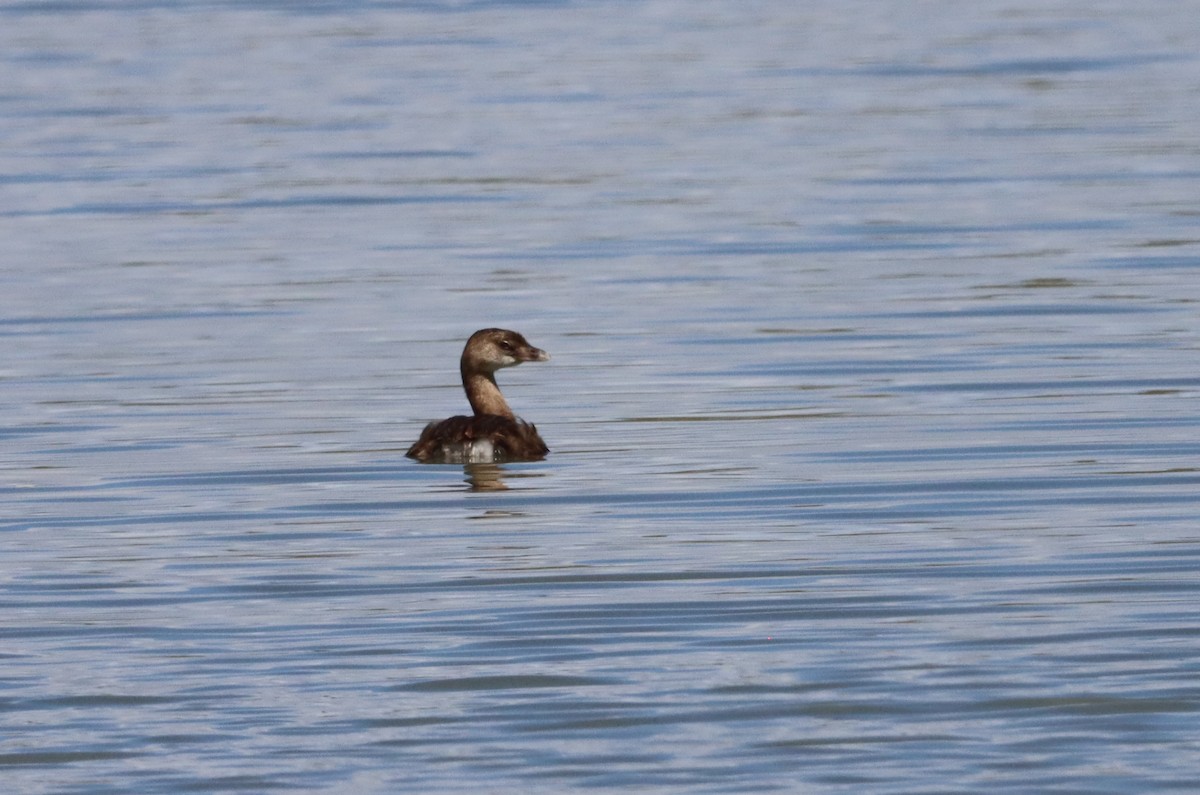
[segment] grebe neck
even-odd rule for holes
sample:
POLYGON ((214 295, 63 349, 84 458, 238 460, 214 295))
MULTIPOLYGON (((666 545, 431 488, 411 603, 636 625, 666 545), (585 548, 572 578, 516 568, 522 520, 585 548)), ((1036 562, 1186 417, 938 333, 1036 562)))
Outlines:
POLYGON ((462 374, 464 390, 476 416, 486 414, 513 418, 514 414, 502 394, 492 374, 480 372, 468 372, 464 370, 462 374))

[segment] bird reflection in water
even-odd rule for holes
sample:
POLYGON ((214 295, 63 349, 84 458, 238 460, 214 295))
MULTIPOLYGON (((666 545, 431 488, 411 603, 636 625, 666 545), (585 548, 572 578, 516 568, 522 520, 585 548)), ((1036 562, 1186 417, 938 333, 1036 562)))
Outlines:
POLYGON ((503 480, 504 470, 500 464, 492 463, 468 463, 463 465, 465 481, 470 487, 470 491, 480 492, 489 491, 502 491, 510 489, 503 480))
POLYGON ((507 467, 502 463, 463 463, 464 482, 468 485, 468 490, 474 492, 489 492, 513 490, 530 491, 531 483, 508 485, 512 481, 546 477, 546 471, 532 471, 521 466, 515 470, 507 467))

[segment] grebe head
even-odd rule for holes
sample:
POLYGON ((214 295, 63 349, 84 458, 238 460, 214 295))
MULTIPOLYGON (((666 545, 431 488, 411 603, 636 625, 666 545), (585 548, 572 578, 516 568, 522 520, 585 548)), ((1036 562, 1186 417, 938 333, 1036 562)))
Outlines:
POLYGON ((478 330, 468 339, 462 355, 461 364, 464 373, 471 372, 494 373, 496 370, 517 365, 524 362, 547 361, 551 357, 545 351, 533 346, 519 333, 509 330, 494 328, 478 330))

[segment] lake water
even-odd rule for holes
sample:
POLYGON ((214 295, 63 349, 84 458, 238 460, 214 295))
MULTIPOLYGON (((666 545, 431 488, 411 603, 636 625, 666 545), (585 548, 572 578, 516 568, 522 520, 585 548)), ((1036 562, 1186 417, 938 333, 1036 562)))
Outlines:
POLYGON ((1200 7, 1190 2, 490 2, 78 2, 0 6, 0 440, 0 605, 0 766, 6 790, 19 793, 522 792, 1146 793, 1192 791, 1200 774, 1200 101, 1200 7), (544 462, 485 467, 422 466, 402 456, 425 422, 465 410, 455 367, 464 338, 486 325, 516 328, 554 358, 499 374, 513 407, 537 425, 554 452, 544 462))

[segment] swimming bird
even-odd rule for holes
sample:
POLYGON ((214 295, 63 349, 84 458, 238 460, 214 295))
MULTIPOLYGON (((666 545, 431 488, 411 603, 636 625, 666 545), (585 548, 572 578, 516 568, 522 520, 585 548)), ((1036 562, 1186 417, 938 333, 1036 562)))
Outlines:
POLYGON ((475 332, 467 341, 460 360, 462 383, 473 412, 472 416, 461 415, 428 424, 405 455, 419 461, 439 463, 467 463, 534 460, 542 459, 549 451, 533 424, 525 422, 516 416, 501 393, 494 376, 497 370, 527 362, 549 361, 549 354, 533 346, 519 333, 507 329, 487 328, 475 332))

